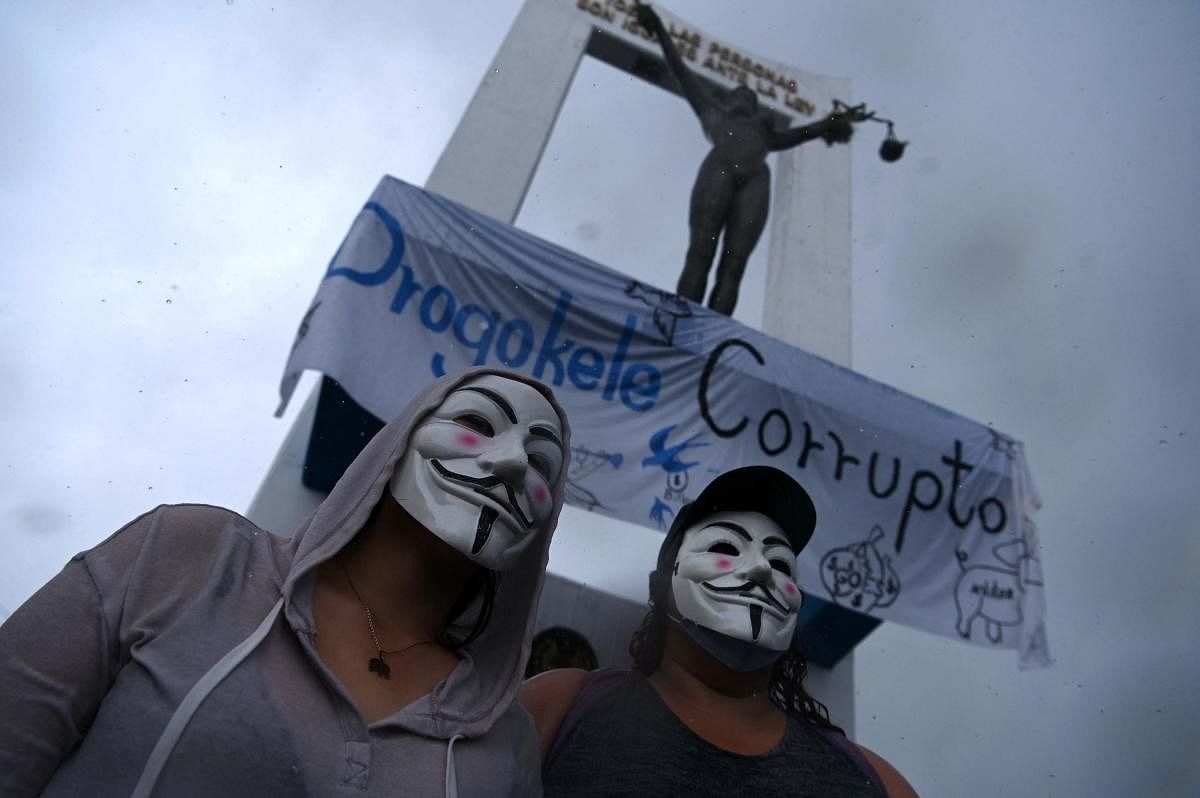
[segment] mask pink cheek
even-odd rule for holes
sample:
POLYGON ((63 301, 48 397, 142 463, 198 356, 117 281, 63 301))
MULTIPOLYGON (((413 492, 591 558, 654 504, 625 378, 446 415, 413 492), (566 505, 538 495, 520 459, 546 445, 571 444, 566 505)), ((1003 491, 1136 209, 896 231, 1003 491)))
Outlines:
POLYGON ((532 493, 534 500, 540 504, 544 504, 548 500, 549 494, 546 488, 541 485, 539 485, 534 488, 532 493))
POLYGON ((472 448, 477 448, 480 444, 480 439, 476 434, 468 432, 463 432, 458 435, 457 441, 461 446, 472 448))
POLYGON ((729 569, 732 565, 731 561, 727 559, 719 559, 716 564, 718 568, 725 569, 729 569))
POLYGON ((788 581, 785 585, 785 592, 790 596, 795 596, 798 591, 794 584, 788 581))

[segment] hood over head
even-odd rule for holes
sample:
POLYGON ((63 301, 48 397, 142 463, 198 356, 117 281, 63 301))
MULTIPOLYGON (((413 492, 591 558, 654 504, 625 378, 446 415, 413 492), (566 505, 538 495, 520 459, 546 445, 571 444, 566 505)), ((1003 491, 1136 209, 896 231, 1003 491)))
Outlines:
MULTIPOLYGON (((462 662, 432 692, 387 720, 415 733, 443 739, 458 735, 470 737, 485 733, 509 707, 521 683, 533 633, 551 537, 563 503, 567 470, 564 462, 552 484, 552 511, 536 538, 518 553, 509 568, 500 573, 489 622, 480 635, 457 650, 462 662)), ((295 628, 313 631, 312 592, 318 566, 346 546, 362 528, 388 488, 393 475, 408 447, 413 429, 438 408, 451 392, 478 376, 493 374, 527 384, 543 394, 557 413, 561 426, 564 459, 570 455, 570 433, 566 414, 546 385, 518 373, 494 368, 480 368, 441 378, 417 395, 400 414, 371 439, 319 507, 297 531, 292 541, 293 560, 283 587, 286 617, 295 628)))

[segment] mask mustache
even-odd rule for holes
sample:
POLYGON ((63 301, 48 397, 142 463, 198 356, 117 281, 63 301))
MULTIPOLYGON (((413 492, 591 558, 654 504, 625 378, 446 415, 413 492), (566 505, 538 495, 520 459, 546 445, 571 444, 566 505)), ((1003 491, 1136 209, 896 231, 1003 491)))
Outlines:
POLYGON ((498 476, 478 477, 473 477, 451 471, 444 466, 436 459, 431 459, 431 464, 437 473, 446 479, 468 485, 476 492, 486 496, 499 504, 516 518, 525 530, 533 526, 533 521, 525 515, 518 503, 515 491, 510 483, 498 476), (502 486, 507 497, 507 501, 494 496, 486 491, 497 486, 502 486))
POLYGON ((471 555, 477 555, 486 543, 491 534, 494 523, 498 516, 497 511, 490 507, 483 507, 480 511, 480 515, 477 524, 476 534, 471 550, 471 555))
POLYGON ((728 587, 717 587, 708 582, 702 582, 703 586, 716 593, 731 593, 740 595, 748 598, 761 599, 784 614, 789 614, 790 610, 770 593, 766 588, 756 581, 748 581, 740 585, 728 587), (758 593, 753 592, 755 588, 759 589, 758 593))

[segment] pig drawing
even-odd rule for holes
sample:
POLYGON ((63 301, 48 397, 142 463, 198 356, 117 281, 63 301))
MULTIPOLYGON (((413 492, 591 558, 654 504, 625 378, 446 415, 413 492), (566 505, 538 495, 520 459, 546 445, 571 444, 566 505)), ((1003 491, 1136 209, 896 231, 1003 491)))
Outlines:
POLYGON ((876 545, 885 535, 882 527, 875 525, 867 540, 829 550, 822 559, 820 567, 822 582, 832 598, 839 604, 845 604, 857 611, 867 613, 874 609, 889 606, 895 601, 900 589, 900 583, 889 557, 882 555, 876 545))
POLYGON ((975 619, 983 619, 987 639, 995 645, 1002 641, 1003 627, 1019 625, 1022 620, 1022 599, 1026 584, 1041 584, 1030 578, 1031 566, 1036 565, 1036 558, 1032 557, 1024 540, 1018 540, 996 546, 992 552, 1003 565, 966 565, 967 553, 961 550, 955 551, 962 571, 956 583, 955 594, 957 613, 956 629, 963 638, 970 638, 975 619))

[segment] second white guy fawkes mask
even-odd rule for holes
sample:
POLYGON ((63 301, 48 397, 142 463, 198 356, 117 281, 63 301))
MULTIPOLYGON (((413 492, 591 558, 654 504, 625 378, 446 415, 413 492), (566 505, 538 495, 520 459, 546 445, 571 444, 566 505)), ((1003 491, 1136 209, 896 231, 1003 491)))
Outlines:
POLYGON ((470 380, 452 392, 433 413, 416 426, 388 487, 393 497, 411 515, 434 534, 470 558, 491 570, 505 570, 546 525, 555 503, 551 492, 564 462, 561 422, 549 400, 531 385, 497 375, 486 375, 470 380))
POLYGON ((672 593, 679 616, 697 625, 752 645, 776 651, 785 651, 791 642, 803 596, 793 579, 796 569, 796 555, 780 526, 763 514, 746 511, 716 512, 702 519, 684 532, 672 574, 672 593))

